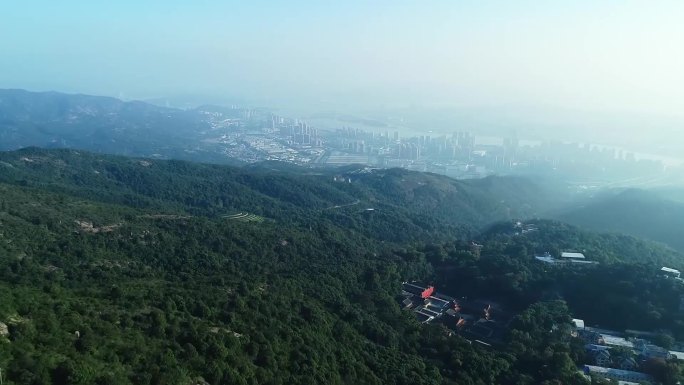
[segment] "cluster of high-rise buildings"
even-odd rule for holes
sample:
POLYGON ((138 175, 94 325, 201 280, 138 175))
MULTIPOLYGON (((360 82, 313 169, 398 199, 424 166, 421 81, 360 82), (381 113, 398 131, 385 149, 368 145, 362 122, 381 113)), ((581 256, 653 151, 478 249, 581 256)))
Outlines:
POLYGON ((311 126, 305 122, 299 120, 295 120, 291 122, 288 122, 281 118, 278 121, 278 129, 281 136, 288 138, 292 143, 297 145, 318 147, 322 146, 322 141, 319 135, 319 130, 316 128, 311 126))
POLYGON ((398 143, 395 148, 395 155, 402 159, 418 160, 421 155, 421 150, 420 146, 415 143, 398 143))
POLYGON ((636 159, 634 154, 612 148, 579 143, 526 141, 522 145, 514 133, 504 138, 475 137, 471 132, 461 131, 441 135, 427 134, 412 136, 400 136, 400 132, 383 129, 367 130, 347 126, 327 131, 320 130, 304 121, 286 118, 260 110, 229 110, 208 115, 216 128, 223 128, 227 130, 220 141, 231 145, 227 147, 232 155, 253 161, 273 156, 273 153, 287 151, 293 159, 305 159, 304 163, 321 163, 342 164, 361 163, 384 167, 404 167, 414 170, 435 172, 457 177, 476 177, 499 173, 529 173, 580 176, 584 179, 609 177, 614 178, 626 178, 635 175, 656 175, 663 171, 663 163, 636 159), (253 139, 261 134, 270 140, 267 145, 253 139), (244 151, 234 152, 243 147, 244 151))

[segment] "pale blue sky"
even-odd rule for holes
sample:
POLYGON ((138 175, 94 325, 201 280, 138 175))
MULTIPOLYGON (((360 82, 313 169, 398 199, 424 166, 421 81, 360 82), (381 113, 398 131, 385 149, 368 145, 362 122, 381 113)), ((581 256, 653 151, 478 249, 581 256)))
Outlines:
POLYGON ((54 90, 143 98, 182 94, 210 94, 269 101, 275 104, 325 102, 329 104, 382 106, 407 104, 473 106, 525 105, 614 112, 625 111, 682 116, 684 103, 684 1, 577 0, 569 1, 428 1, 229 1, 129 0, 109 1, 87 0, 0 0, 0 87, 54 90))

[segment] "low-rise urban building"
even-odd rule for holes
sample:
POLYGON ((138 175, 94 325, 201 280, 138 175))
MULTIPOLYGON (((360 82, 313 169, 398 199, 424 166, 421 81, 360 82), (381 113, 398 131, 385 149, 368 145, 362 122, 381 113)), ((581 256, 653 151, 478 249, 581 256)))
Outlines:
POLYGON ((588 375, 612 380, 623 381, 627 381, 639 383, 652 383, 653 379, 651 376, 640 372, 597 366, 589 365, 584 365, 584 373, 588 375))

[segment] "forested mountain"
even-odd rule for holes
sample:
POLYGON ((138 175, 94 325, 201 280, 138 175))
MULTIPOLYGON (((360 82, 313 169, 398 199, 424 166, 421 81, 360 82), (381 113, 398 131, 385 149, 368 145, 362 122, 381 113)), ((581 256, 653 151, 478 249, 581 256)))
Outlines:
POLYGON ((171 214, 167 211, 141 211, 121 206, 112 206, 31 189, 2 186, 2 291, 1 321, 8 325, 7 340, 0 345, 4 378, 16 384, 61 383, 166 383, 191 384, 201 376, 211 383, 439 383, 440 375, 415 354, 419 329, 402 314, 390 295, 400 281, 394 262, 370 257, 373 246, 338 232, 323 231, 305 232, 266 222, 260 224, 171 214), (384 320, 370 310, 383 307, 384 320), (379 275, 381 286, 372 286, 374 276, 379 275))
POLYGON ((655 193, 661 198, 680 203, 684 203, 684 189, 675 185, 674 186, 655 188, 657 189, 649 190, 655 193))
MULTIPOLYGON (((273 198, 276 187, 290 182, 291 176, 272 177, 271 196, 247 189, 248 183, 225 186, 227 196, 270 203, 274 214, 286 209, 310 221, 308 226, 285 221, 285 214, 264 221, 242 221, 217 215, 214 209, 190 204, 199 190, 191 182, 183 182, 183 165, 193 170, 195 183, 205 180, 207 189, 213 180, 248 178, 236 170, 223 169, 172 162, 166 166, 178 169, 178 182, 169 181, 166 189, 152 181, 128 185, 120 179, 92 181, 93 169, 83 173, 71 167, 67 155, 89 158, 102 174, 108 162, 126 163, 123 159, 60 151, 29 151, 3 156, 3 177, 14 184, 0 184, 0 296, 0 322, 8 326, 0 346, 0 362, 6 383, 147 384, 238 383, 255 384, 324 383, 355 384, 517 383, 522 374, 512 368, 509 356, 471 346, 466 340, 450 337, 438 326, 421 326, 395 301, 402 280, 425 267, 392 253, 393 246, 372 240, 361 231, 324 214, 327 201, 273 198), (37 166, 29 174, 21 174, 22 162, 37 166)), ((544 317, 568 322, 562 306, 544 317)), ((144 178, 126 168, 132 179, 144 178)))
POLYGON ((284 223, 295 223, 306 227, 322 220, 340 224, 376 239, 392 241, 419 240, 469 235, 479 228, 496 221, 534 215, 541 193, 528 194, 535 187, 529 180, 514 178, 491 178, 485 181, 458 181, 442 176, 395 169, 385 170, 348 167, 340 170, 324 170, 314 173, 309 170, 273 171, 271 167, 255 167, 241 168, 176 161, 148 160, 99 155, 71 150, 46 150, 30 148, 12 152, 0 153, 0 182, 39 187, 49 186, 53 190, 111 203, 125 204, 142 208, 171 207, 175 210, 214 217, 242 212, 247 212, 284 223))
POLYGON ((675 191, 665 191, 629 189, 630 190, 607 191, 598 195, 581 206, 563 212, 556 217, 560 220, 597 231, 624 233, 664 243, 680 251, 684 251, 684 204, 681 200, 681 194, 675 191))
MULTIPOLYGON (((108 156, 70 150, 30 149, 0 154, 0 366, 6 384, 319 384, 585 384, 575 366, 584 362, 582 344, 570 338, 571 316, 579 315, 598 323, 609 322, 611 311, 624 316, 607 326, 637 328, 647 324, 681 336, 684 331, 680 314, 673 310, 683 287, 656 275, 660 263, 682 266, 681 254, 630 238, 592 234, 557 222, 533 221, 538 230, 521 235, 514 222, 490 223, 534 211, 534 201, 525 202, 524 192, 537 189, 523 180, 502 178, 463 182, 429 174, 353 167, 321 173, 267 166, 244 168, 108 156), (495 348, 472 344, 440 323, 421 325, 398 301, 402 281, 417 279, 432 283, 453 296, 483 296, 507 305, 513 317, 495 348), (602 264, 599 270, 550 270, 533 258, 536 252, 581 248, 602 264), (582 301, 610 292, 595 315, 582 301), (481 252, 473 252, 471 239, 483 244, 481 252)), ((660 379, 679 378, 678 365, 663 367, 660 379)))
POLYGON ((150 156, 155 155, 168 158, 198 160, 222 163, 238 162, 211 152, 197 149, 200 138, 198 134, 211 128, 201 111, 166 108, 142 102, 126 102, 110 97, 65 94, 54 92, 31 92, 23 90, 0 89, 0 150, 12 150, 30 146, 61 148, 76 148, 96 152, 138 156, 150 156))

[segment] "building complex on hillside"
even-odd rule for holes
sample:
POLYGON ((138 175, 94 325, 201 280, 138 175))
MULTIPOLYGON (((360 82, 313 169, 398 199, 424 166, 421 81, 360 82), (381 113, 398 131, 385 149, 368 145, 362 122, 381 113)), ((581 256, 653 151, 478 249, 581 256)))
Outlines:
POLYGON ((653 383, 653 378, 646 374, 628 370, 617 369, 588 365, 584 365, 584 372, 585 374, 607 379, 621 381, 626 381, 640 383, 653 383))
POLYGON ((599 263, 595 261, 587 260, 583 253, 573 252, 561 252, 559 258, 556 258, 547 252, 540 256, 535 256, 535 259, 541 262, 557 266, 565 266, 588 265, 594 265, 599 263))

